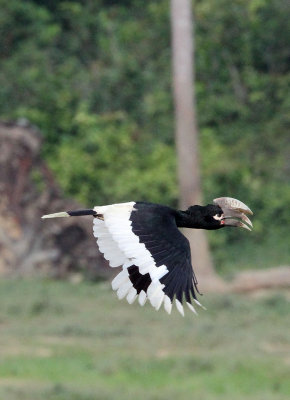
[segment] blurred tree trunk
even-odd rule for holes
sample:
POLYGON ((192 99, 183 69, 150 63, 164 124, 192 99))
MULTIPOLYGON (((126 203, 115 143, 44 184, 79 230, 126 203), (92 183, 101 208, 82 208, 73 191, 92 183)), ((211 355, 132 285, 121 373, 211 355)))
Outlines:
MULTIPOLYGON (((178 173, 180 193, 180 207, 185 210, 189 205, 201 204, 202 198, 200 175, 198 143, 198 134, 195 110, 194 83, 194 49, 193 18, 191 6, 191 0, 171 0, 172 51, 173 55, 173 80, 176 122, 176 140, 178 163, 178 173)), ((201 282, 201 288, 216 288, 221 282, 214 270, 207 239, 206 234, 203 230, 195 230, 191 229, 186 231, 186 235, 190 242, 192 254, 192 262, 194 267, 201 282)))

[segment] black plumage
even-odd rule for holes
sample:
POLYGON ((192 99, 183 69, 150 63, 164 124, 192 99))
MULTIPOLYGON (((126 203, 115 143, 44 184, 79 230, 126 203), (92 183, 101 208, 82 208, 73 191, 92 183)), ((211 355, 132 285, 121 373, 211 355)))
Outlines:
POLYGON ((138 295, 142 290, 146 292, 149 286, 152 282, 149 272, 143 275, 139 272, 139 268, 137 266, 133 265, 129 267, 128 268, 129 278, 132 283, 133 286, 136 290, 138 295))
POLYGON ((160 279, 161 284, 165 285, 163 291, 172 301, 175 296, 181 303, 184 295, 190 303, 190 293, 196 298, 194 287, 197 284, 191 264, 191 256, 189 243, 185 236, 179 231, 178 226, 185 226, 191 223, 197 224, 192 218, 186 214, 168 207, 156 204, 141 202, 137 202, 134 207, 135 210, 131 213, 132 230, 139 238, 140 242, 144 244, 147 250, 149 250, 155 262, 156 266, 166 265, 168 272, 165 276, 160 279))

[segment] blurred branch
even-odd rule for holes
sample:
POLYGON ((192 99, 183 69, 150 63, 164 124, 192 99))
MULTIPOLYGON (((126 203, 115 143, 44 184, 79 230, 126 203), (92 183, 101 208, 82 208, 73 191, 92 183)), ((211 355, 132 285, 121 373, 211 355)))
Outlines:
POLYGON ((280 266, 282 267, 277 267, 263 270, 247 271, 237 274, 233 280, 230 285, 231 291, 238 292, 243 292, 254 291, 262 289, 269 289, 290 288, 290 266, 280 266))

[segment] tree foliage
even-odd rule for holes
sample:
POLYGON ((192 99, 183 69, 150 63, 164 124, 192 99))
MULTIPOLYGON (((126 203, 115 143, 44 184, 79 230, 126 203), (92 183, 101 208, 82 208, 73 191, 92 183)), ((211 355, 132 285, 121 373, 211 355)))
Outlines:
MULTIPOLYGON (((66 193, 89 205, 135 199, 144 199, 176 205, 178 196, 176 183, 172 108, 169 2, 164 0, 157 1, 129 0, 120 2, 111 0, 85 1, 34 1, 0 0, 1 67, 0 72, 0 114, 3 119, 27 118, 42 130, 44 138, 44 157, 48 160, 66 193)), ((266 243, 273 231, 286 233, 290 200, 289 177, 289 144, 287 140, 290 124, 290 50, 289 46, 290 28, 289 22, 290 6, 288 0, 195 0, 197 98, 198 114, 201 136, 202 171, 205 201, 223 195, 232 196, 247 202, 255 211, 255 230, 251 238, 228 231, 212 237, 213 245, 220 248, 229 240, 233 243, 237 240, 244 245, 253 238, 258 243, 266 243)))

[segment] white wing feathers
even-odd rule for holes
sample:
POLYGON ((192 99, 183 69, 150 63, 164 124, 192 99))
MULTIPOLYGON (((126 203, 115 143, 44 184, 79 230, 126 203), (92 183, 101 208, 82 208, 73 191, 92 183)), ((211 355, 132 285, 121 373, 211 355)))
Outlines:
MULTIPOLYGON (((141 244, 138 237, 132 230, 130 217, 134 209, 135 202, 131 202, 98 207, 94 208, 98 215, 103 215, 102 219, 94 218, 93 232, 100 250, 108 261, 111 267, 123 266, 123 270, 113 279, 112 284, 113 290, 117 291, 118 298, 121 299, 125 297, 130 304, 134 302, 137 297, 140 305, 143 306, 148 298, 152 306, 158 311, 163 302, 165 310, 170 314, 172 307, 172 303, 169 297, 162 290, 164 286, 160 283, 160 279, 169 272, 165 264, 157 267, 153 258, 142 242, 141 244), (146 294, 143 290, 138 294, 129 277, 128 268, 133 265, 138 266, 140 274, 144 275, 148 273, 152 281, 149 286, 146 294)), ((177 309, 184 316, 183 305, 179 302, 176 302, 177 309)))

